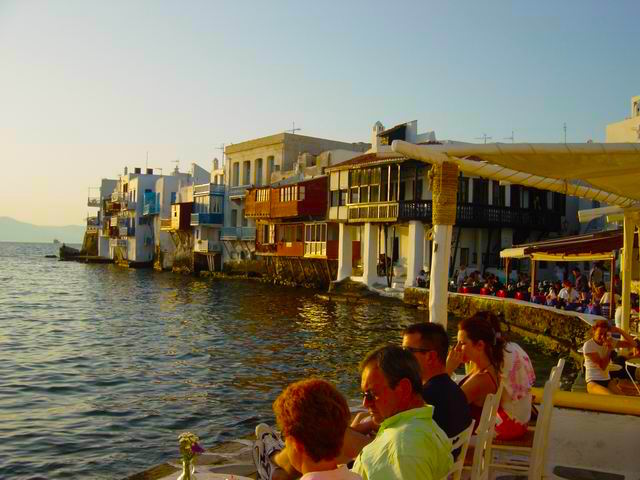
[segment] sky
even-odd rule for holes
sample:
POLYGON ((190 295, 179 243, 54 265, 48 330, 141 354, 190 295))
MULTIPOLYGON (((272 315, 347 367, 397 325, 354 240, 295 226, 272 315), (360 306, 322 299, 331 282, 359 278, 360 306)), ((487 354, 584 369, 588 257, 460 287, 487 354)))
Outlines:
POLYGON ((301 134, 350 142, 369 141, 372 124, 379 120, 387 127, 417 118, 419 132, 434 130, 438 138, 482 143, 484 133, 493 141, 508 142, 513 130, 516 142, 563 142, 563 123, 567 124, 567 142, 604 141, 606 125, 629 116, 631 96, 640 94, 640 65, 633 52, 640 4, 636 1, 601 2, 589 0, 539 1, 332 1, 184 1, 0 0, 0 215, 40 225, 81 224, 92 209, 86 206, 90 187, 98 186, 101 178, 116 178, 125 168, 149 166, 171 172, 177 159, 183 172, 194 162, 209 169, 213 158, 221 156, 220 146, 285 131, 295 122, 301 134))

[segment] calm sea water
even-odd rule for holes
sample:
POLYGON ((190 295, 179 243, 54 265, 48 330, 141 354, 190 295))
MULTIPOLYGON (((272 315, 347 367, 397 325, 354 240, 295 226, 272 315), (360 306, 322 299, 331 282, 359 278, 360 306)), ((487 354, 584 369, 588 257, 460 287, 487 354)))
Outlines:
MULTIPOLYGON (((400 330, 409 323, 425 320, 423 312, 395 303, 353 306, 319 300, 313 291, 279 287, 239 280, 215 280, 143 270, 127 270, 108 265, 87 265, 44 258, 58 251, 53 244, 0 243, 0 479, 121 478, 177 456, 177 435, 186 429, 199 434, 205 446, 250 433, 259 421, 272 421, 271 403, 286 384, 313 374, 334 381, 347 396, 355 398, 359 383, 356 364, 369 349, 382 343, 399 342, 400 330)), ((555 361, 527 346, 542 381, 555 361)))

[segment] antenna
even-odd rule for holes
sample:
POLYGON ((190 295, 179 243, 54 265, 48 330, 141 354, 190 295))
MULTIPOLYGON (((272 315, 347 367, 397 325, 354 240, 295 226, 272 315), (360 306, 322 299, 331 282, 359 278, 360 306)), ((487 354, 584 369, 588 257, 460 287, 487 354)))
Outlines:
POLYGON ((180 160, 179 158, 170 162, 176 164, 174 171, 175 172, 179 172, 179 167, 180 160))
POLYGON ((295 120, 292 124, 292 129, 285 132, 291 132, 289 133, 295 134, 296 131, 300 131, 302 129, 295 127, 295 120))
POLYGON ((221 168, 224 168, 225 158, 225 143, 221 143, 219 147, 216 148, 216 149, 221 151, 221 158, 222 156, 221 164, 221 168))
POLYGON ((567 125, 565 121, 563 124, 564 140, 565 145, 567 142, 567 125))
POLYGON ((512 129, 511 134, 511 136, 509 137, 504 137, 504 140, 511 140, 511 143, 514 143, 514 132, 512 129))
POLYGON ((487 135, 486 133, 483 133, 481 137, 476 137, 476 139, 484 140, 484 144, 486 144, 488 139, 492 139, 492 137, 487 135))
POLYGON ((146 158, 145 169, 148 169, 148 167, 149 153, 147 150, 146 154, 146 158))

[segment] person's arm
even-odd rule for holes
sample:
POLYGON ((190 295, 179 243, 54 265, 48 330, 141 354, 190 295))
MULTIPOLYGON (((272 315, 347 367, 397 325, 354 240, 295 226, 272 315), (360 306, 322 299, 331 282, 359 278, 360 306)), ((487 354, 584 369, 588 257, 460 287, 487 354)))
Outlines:
POLYGON ((617 333, 621 334, 624 339, 617 342, 614 348, 633 348, 636 344, 636 342, 632 336, 627 332, 620 328, 616 327, 611 327, 610 331, 613 333, 617 333))
POLYGON ((607 367, 610 361, 610 357, 608 354, 604 357, 600 357, 596 352, 591 352, 589 353, 585 353, 585 355, 589 357, 593 362, 597 364, 600 369, 605 370, 607 367))
POLYGON ((462 353, 454 348, 452 348, 449 352, 446 363, 446 372, 450 377, 453 373, 460 365, 462 363, 463 357, 462 353))

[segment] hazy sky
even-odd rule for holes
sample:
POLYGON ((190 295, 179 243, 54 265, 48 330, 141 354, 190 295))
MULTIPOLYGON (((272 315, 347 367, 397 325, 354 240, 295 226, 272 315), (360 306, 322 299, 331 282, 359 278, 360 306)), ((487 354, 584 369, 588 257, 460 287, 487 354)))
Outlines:
POLYGON ((295 121, 302 134, 347 141, 369 141, 371 126, 379 119, 386 127, 417 118, 420 131, 435 130, 437 137, 473 141, 484 133, 501 142, 514 130, 516 141, 557 142, 563 139, 562 124, 567 123, 567 141, 604 141, 605 125, 629 116, 630 96, 640 94, 640 68, 633 43, 637 37, 638 1, 415 1, 187 1, 0 1, 0 215, 46 225, 79 224, 90 210, 86 205, 87 187, 99 185, 100 177, 115 178, 125 167, 144 166, 148 150, 150 166, 170 171, 178 157, 183 171, 194 161, 207 169, 219 146, 284 131, 295 121))

